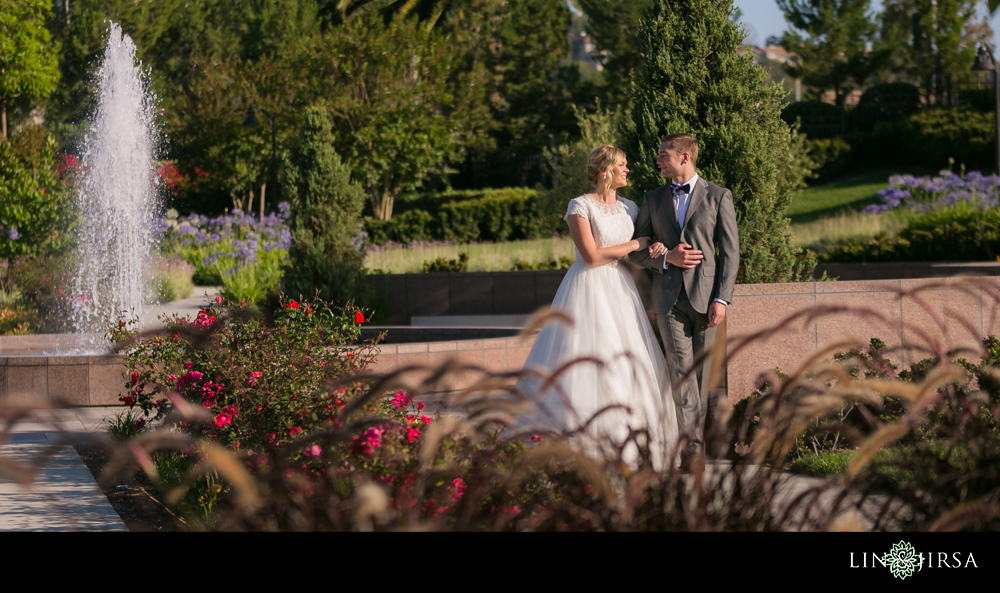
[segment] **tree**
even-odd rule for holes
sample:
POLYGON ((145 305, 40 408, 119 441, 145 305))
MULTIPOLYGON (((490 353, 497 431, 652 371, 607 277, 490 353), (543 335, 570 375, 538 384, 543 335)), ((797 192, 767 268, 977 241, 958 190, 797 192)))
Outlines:
POLYGON ((56 156, 57 146, 54 138, 37 125, 27 127, 9 142, 0 142, 0 259, 7 260, 13 256, 59 250, 67 244, 67 232, 71 219, 71 200, 64 181, 59 174, 56 156))
POLYGON ((655 0, 640 23, 636 40, 641 59, 634 78, 630 124, 622 132, 622 147, 628 155, 633 196, 638 197, 664 183, 654 163, 661 136, 671 133, 691 133, 699 140, 698 170, 706 179, 732 190, 740 234, 741 264, 738 280, 743 283, 784 282, 796 277, 796 250, 785 212, 803 175, 793 150, 793 132, 780 118, 784 90, 770 83, 766 71, 754 63, 752 52, 738 55, 743 36, 742 30, 728 19, 733 7, 732 0, 692 0, 683 3, 655 0))
POLYGON ((365 293, 363 254, 353 242, 358 239, 361 213, 366 195, 360 184, 351 180, 351 170, 341 160, 334 148, 335 140, 325 107, 314 106, 306 111, 298 141, 292 150, 286 168, 286 194, 290 199, 292 210, 291 224, 292 244, 283 280, 286 294, 311 298, 318 289, 320 298, 341 306, 365 293))
POLYGON ((575 110, 578 125, 581 131, 580 139, 573 142, 562 144, 553 150, 547 150, 546 155, 552 174, 552 188, 539 187, 537 191, 541 214, 559 219, 564 215, 569 201, 575 197, 592 191, 593 187, 587 178, 586 165, 588 155, 591 150, 604 144, 619 145, 619 127, 623 117, 621 109, 615 111, 599 108, 593 113, 575 110))
POLYGON ((462 157, 461 119, 448 117, 458 109, 450 82, 452 68, 458 63, 459 54, 450 47, 448 37, 433 28, 429 30, 416 20, 394 19, 387 25, 377 13, 373 12, 349 20, 315 42, 312 73, 318 96, 325 96, 338 141, 338 148, 350 161, 355 177, 365 189, 376 217, 383 220, 391 219, 395 197, 401 193, 419 188, 433 174, 448 173, 447 163, 462 157))
POLYGON ((979 40, 993 38, 987 18, 977 16, 978 0, 884 0, 876 48, 888 53, 890 57, 881 76, 882 80, 914 83, 923 87, 929 98, 934 91, 940 92, 950 86, 951 81, 965 80, 970 75, 969 68, 974 58, 979 40))
POLYGON ((883 57, 881 53, 874 54, 867 49, 875 38, 876 26, 869 14, 870 0, 777 0, 779 8, 784 11, 786 20, 793 29, 785 32, 780 45, 798 57, 785 68, 793 77, 802 79, 805 84, 821 91, 832 90, 835 94, 837 106, 842 107, 847 94, 856 86, 862 85, 878 68, 883 57))
POLYGON ((9 101, 23 94, 33 96, 46 96, 53 90, 59 79, 57 59, 58 44, 53 43, 45 24, 45 18, 51 11, 51 2, 47 0, 19 0, 0 3, 0 131, 5 142, 8 138, 8 128, 6 108, 9 101))
POLYGON ((587 18, 587 31, 593 37, 598 50, 607 88, 606 94, 607 105, 612 108, 626 105, 630 97, 631 77, 638 64, 640 58, 633 40, 643 14, 650 4, 652 0, 578 0, 580 6, 587 18))

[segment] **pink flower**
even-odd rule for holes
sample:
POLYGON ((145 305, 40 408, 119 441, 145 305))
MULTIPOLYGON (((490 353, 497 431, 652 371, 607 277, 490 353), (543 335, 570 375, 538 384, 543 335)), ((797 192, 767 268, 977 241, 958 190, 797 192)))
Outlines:
POLYGON ((230 409, 225 409, 220 414, 216 415, 214 420, 217 427, 221 427, 227 424, 231 424, 232 417, 232 413, 230 413, 230 409))
POLYGON ((302 431, 302 428, 300 427, 292 427, 290 430, 290 434, 296 434, 302 431))
POLYGON ((257 380, 262 376, 262 372, 258 372, 254 371, 256 372, 251 372, 246 380, 246 386, 254 386, 257 384, 257 380))
POLYGON ((452 483, 456 490, 456 492, 451 495, 451 499, 453 503, 458 501, 464 493, 466 488, 464 482, 462 478, 455 478, 452 483))
POLYGON ((403 391, 398 391, 395 395, 391 403, 395 406, 397 410, 401 410, 405 407, 409 406, 412 401, 412 396, 408 395, 403 391))
POLYGON ((530 439, 531 442, 542 442, 545 438, 537 434, 534 434, 530 439))
POLYGON ((423 402, 419 402, 418 401, 417 406, 418 411, 423 411, 426 406, 425 405, 423 402))
POLYGON ((409 428, 407 434, 407 438, 408 442, 413 443, 420 435, 420 431, 415 428, 409 428))
POLYGON ((433 423, 433 420, 427 416, 421 415, 420 420, 425 423, 423 424, 429 425, 433 423))
POLYGON ((191 369, 193 365, 192 364, 190 361, 186 361, 184 364, 184 368, 187 369, 191 369))
POLYGON ((167 380, 172 383, 177 381, 178 377, 176 375, 172 374, 171 374, 167 376, 167 380))
POLYGON ((303 452, 303 454, 308 457, 315 457, 320 455, 321 451, 321 447, 318 445, 313 445, 303 452))
POLYGON ((223 300, 221 296, 217 296, 215 300, 216 303, 222 303, 222 299, 223 300))
POLYGON ((381 438, 384 432, 380 427, 371 427, 362 435, 353 437, 353 449, 357 452, 363 451, 367 453, 371 453, 373 449, 381 447, 381 438))

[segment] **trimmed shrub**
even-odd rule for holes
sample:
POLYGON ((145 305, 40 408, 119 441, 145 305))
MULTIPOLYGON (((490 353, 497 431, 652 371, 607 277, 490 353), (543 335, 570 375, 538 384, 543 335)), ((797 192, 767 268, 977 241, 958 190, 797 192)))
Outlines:
POLYGON ((431 194, 414 200, 426 209, 410 209, 388 221, 365 219, 364 226, 369 242, 379 245, 392 241, 405 244, 417 241, 446 240, 460 242, 488 241, 493 242, 540 238, 564 229, 562 220, 542 213, 535 189, 511 188, 507 190, 481 190, 477 192, 448 192, 441 194, 431 194), (461 195, 481 196, 477 198, 458 201, 452 199, 461 195))
POLYGON ((351 180, 351 171, 334 150, 334 138, 326 109, 314 106, 306 112, 298 143, 293 149, 286 171, 287 179, 286 190, 292 205, 291 231, 292 243, 284 276, 284 289, 289 295, 310 297, 317 295, 324 300, 340 306, 367 296, 368 288, 364 280, 363 253, 360 249, 360 216, 366 195, 360 184, 351 180))
POLYGON ((805 147, 809 157, 814 163, 816 168, 810 177, 821 183, 828 182, 840 176, 851 162, 851 145, 841 138, 835 136, 834 138, 805 140, 805 147))
POLYGON ((954 261, 958 262, 995 261, 1000 252, 1000 211, 995 209, 979 210, 968 208, 946 208, 915 215, 895 238, 882 232, 871 240, 852 238, 833 246, 829 252, 820 258, 826 262, 886 262, 909 261, 954 261))
POLYGON ((967 107, 925 108, 906 118, 877 122, 869 133, 857 133, 849 135, 844 139, 852 146, 851 160, 856 163, 863 163, 867 166, 893 166, 908 169, 918 168, 938 170, 948 166, 949 158, 969 169, 989 170, 993 168, 995 133, 992 113, 982 113, 967 107))
POLYGON ((781 111, 781 118, 789 125, 795 125, 798 120, 812 132, 811 137, 826 137, 841 133, 843 126, 843 115, 840 109, 834 105, 820 101, 801 101, 787 104, 781 111))

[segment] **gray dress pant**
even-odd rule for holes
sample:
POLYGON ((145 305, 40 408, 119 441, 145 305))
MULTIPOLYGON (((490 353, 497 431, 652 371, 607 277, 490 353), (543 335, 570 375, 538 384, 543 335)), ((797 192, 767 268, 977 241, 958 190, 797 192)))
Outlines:
POLYGON ((706 418, 708 411, 708 386, 711 363, 710 357, 682 382, 683 377, 693 365, 695 355, 704 350, 707 344, 712 345, 717 328, 708 328, 708 316, 694 310, 682 286, 676 302, 668 313, 657 312, 657 323, 666 353, 667 372, 671 378, 673 396, 678 412, 677 416, 680 430, 691 432, 691 452, 703 452, 705 448, 704 437, 706 418))

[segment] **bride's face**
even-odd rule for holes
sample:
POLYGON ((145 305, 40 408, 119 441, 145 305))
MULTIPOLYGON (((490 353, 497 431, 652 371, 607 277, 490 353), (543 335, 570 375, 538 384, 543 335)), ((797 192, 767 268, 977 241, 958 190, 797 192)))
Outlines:
POLYGON ((622 161, 610 169, 608 173, 611 177, 611 189, 616 189, 627 185, 627 175, 629 171, 627 167, 627 160, 623 159, 622 161))

